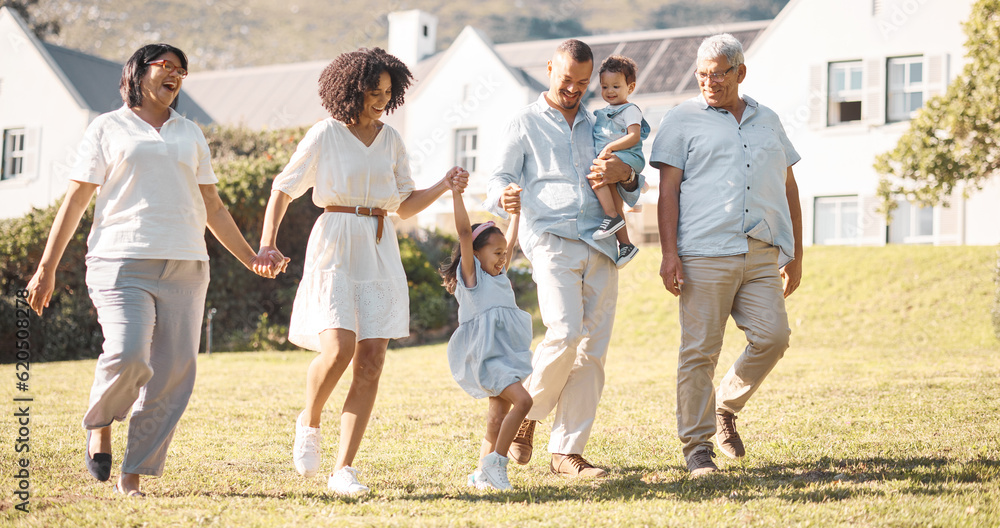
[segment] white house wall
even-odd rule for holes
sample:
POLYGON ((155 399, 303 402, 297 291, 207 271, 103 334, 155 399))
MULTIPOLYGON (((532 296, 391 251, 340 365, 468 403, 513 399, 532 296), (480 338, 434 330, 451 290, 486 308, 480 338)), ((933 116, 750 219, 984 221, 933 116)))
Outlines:
POLYGON ((24 33, 21 27, 7 12, 0 13, 0 130, 25 127, 28 145, 25 160, 25 173, 17 178, 0 181, 0 218, 12 218, 22 216, 33 207, 46 207, 65 192, 69 165, 84 131, 92 118, 89 111, 82 108, 36 46, 37 41, 24 33))
MULTIPOLYGON (((887 58, 921 55, 925 57, 925 103, 929 96, 928 91, 939 92, 960 72, 965 60, 963 21, 969 17, 972 0, 880 0, 881 10, 874 15, 874 0, 792 0, 746 56, 748 74, 740 89, 778 113, 802 160, 795 168, 803 205, 805 239, 811 245, 813 237, 813 203, 816 196, 860 195, 865 207, 872 206, 879 177, 872 167, 875 156, 894 147, 900 137, 908 128, 909 122, 885 123, 885 65, 887 58), (862 60, 865 92, 861 121, 826 127, 828 63, 849 60, 862 60), (936 84, 931 82, 929 62, 932 56, 941 63, 943 78, 936 84), (881 80, 869 75, 868 65, 881 69, 881 80), (867 102, 881 100, 882 107, 867 102), (878 93, 868 93, 877 88, 882 90, 878 93)), ((996 207, 979 207, 979 201, 997 203, 999 194, 985 194, 966 205, 967 215, 979 215, 974 222, 1000 226, 1000 217, 996 207)), ((966 226, 966 243, 1000 243, 1000 227, 984 228, 966 226)), ((873 234, 884 227, 884 220, 869 212, 865 221, 873 234)), ((989 192, 996 193, 996 185, 992 185, 989 192)))
MULTIPOLYGON (((477 128, 477 169, 471 176, 467 205, 470 209, 478 207, 473 200, 485 190, 486 182, 497 163, 500 142, 513 110, 523 107, 538 96, 518 81, 471 28, 467 28, 456 40, 434 70, 407 99, 404 136, 416 185, 421 188, 431 185, 440 179, 455 163, 455 133, 459 129, 477 128)), ((451 212, 450 202, 441 201, 423 217, 432 218, 436 212, 451 212)))

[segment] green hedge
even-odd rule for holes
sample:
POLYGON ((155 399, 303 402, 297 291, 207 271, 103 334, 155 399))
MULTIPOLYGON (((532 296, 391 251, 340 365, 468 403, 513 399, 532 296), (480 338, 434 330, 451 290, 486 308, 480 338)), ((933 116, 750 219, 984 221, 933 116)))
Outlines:
MULTIPOLYGON (((210 235, 206 235, 211 266, 211 279, 205 308, 216 310, 213 320, 213 351, 295 348, 287 340, 287 328, 293 301, 301 274, 307 241, 316 218, 322 213, 308 194, 291 203, 281 225, 278 241, 279 250, 292 259, 286 273, 271 281, 249 272, 210 235)), ((306 129, 255 132, 236 128, 210 128, 205 130, 213 155, 213 166, 219 179, 218 190, 245 238, 256 248, 273 177, 284 167, 306 129)), ((31 345, 35 361, 92 358, 100 354, 103 337, 85 286, 84 256, 93 213, 90 207, 58 267, 57 288, 43 318, 31 317, 31 345)), ((434 271, 455 241, 436 232, 398 238, 405 268, 410 284, 411 337, 401 344, 419 343, 446 336, 455 323, 456 302, 443 288, 434 271)), ((34 272, 58 208, 57 204, 45 209, 36 209, 22 218, 0 222, 0 316, 5 321, 15 320, 15 291, 24 287, 34 272)), ((14 325, 4 325, 0 331, 0 339, 13 343, 14 325)), ((5 362, 13 361, 13 353, 6 349, 0 359, 5 362)))

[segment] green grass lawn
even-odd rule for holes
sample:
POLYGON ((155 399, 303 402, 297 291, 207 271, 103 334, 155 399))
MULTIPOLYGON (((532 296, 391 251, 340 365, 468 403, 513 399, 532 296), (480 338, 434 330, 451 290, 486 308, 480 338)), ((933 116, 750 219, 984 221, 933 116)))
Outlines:
MULTIPOLYGON (((608 479, 574 482, 550 475, 544 450, 549 424, 539 426, 536 456, 528 466, 511 466, 512 493, 480 492, 464 488, 465 477, 475 466, 486 402, 472 400, 450 379, 444 344, 389 351, 375 413, 356 464, 373 493, 362 499, 345 500, 327 494, 323 477, 303 479, 292 468, 293 420, 301 408, 305 367, 314 354, 305 352, 222 354, 200 357, 197 387, 173 442, 163 478, 145 480, 146 500, 123 500, 88 475, 82 464, 84 437, 80 424, 93 376, 94 360, 32 366, 31 443, 31 513, 14 510, 16 428, 13 402, 0 420, 0 526, 805 526, 1000 526, 1000 346, 988 323, 996 249, 958 247, 816 248, 806 251, 804 284, 789 301, 793 345, 739 418, 748 455, 741 463, 719 457, 722 473, 693 482, 686 477, 674 420, 676 355, 678 345, 677 302, 659 285, 657 249, 646 248, 622 274, 617 324, 608 362, 606 388, 586 456, 611 471, 608 479)), ((332 470, 339 408, 348 385, 342 382, 325 413, 324 471, 332 470)), ((722 353, 719 377, 744 347, 743 335, 732 325, 722 353)), ((8 364, 0 393, 8 403, 14 396, 13 367, 8 364)), ((115 428, 115 479, 124 443, 123 427, 115 428)))

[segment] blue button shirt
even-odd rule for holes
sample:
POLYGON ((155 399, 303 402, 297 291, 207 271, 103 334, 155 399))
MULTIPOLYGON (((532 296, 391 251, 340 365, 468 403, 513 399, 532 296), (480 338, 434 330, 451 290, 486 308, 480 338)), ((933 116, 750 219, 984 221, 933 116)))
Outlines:
POLYGON ((800 157, 791 144, 776 113, 747 96, 742 96, 747 105, 739 124, 729 111, 712 107, 699 95, 670 110, 663 118, 652 146, 650 165, 666 164, 684 170, 680 188, 677 242, 678 256, 727 256, 743 254, 748 251, 748 237, 779 247, 779 268, 791 261, 794 255, 794 238, 785 187, 787 168, 799 161, 800 157))
MULTIPOLYGON (((487 185, 487 198, 483 205, 487 210, 502 217, 508 217, 498 202, 504 190, 511 182, 521 187, 520 245, 526 256, 531 260, 531 251, 542 233, 550 233, 564 238, 584 241, 614 260, 618 254, 615 237, 594 241, 592 236, 605 216, 587 177, 596 155, 591 114, 581 104, 571 130, 562 114, 547 103, 544 92, 536 101, 519 111, 509 123, 500 147, 499 165, 493 172, 487 185)), ((628 205, 634 205, 639 198, 642 176, 637 174, 638 186, 635 191, 625 192, 619 184, 614 186, 628 205)))

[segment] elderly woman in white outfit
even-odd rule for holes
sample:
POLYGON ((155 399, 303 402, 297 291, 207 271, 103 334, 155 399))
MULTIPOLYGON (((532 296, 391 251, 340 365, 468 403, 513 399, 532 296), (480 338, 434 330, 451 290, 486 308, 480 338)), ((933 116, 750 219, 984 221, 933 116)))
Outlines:
POLYGON ((283 268, 286 259, 273 252, 275 261, 257 264, 257 256, 244 239, 218 194, 208 145, 199 127, 173 110, 188 65, 184 52, 166 44, 151 44, 138 49, 124 66, 121 82, 122 108, 97 117, 86 130, 65 198, 54 221, 42 259, 28 286, 30 306, 41 316, 54 290, 56 268, 94 193, 98 192, 86 259, 88 291, 94 303, 105 339, 83 424, 87 432, 86 467, 101 482, 111 478, 112 421, 123 421, 131 413, 121 475, 114 488, 125 496, 141 496, 140 475, 161 476, 169 443, 193 389, 205 296, 209 280, 208 256, 204 237, 206 224, 219 241, 247 267, 270 277, 283 268))
POLYGON ((340 55, 321 73, 319 95, 331 116, 311 127, 285 169, 275 178, 265 216, 259 256, 263 259, 276 244, 277 230, 289 202, 313 188, 313 202, 326 210, 316 221, 308 243, 303 274, 293 306, 289 330, 290 342, 318 352, 307 371, 305 409, 297 418, 293 462, 302 476, 314 476, 320 467, 320 425, 322 409, 346 369, 353 362, 353 379, 342 410, 339 453, 327 486, 337 494, 354 495, 367 492, 352 465, 372 411, 389 339, 405 337, 409 334, 408 289, 393 225, 386 213, 393 212, 406 219, 427 207, 447 190, 467 186, 468 173, 456 166, 441 181, 426 190, 415 190, 400 133, 380 121, 381 115, 400 106, 412 77, 405 64, 382 49, 362 49, 340 55))

